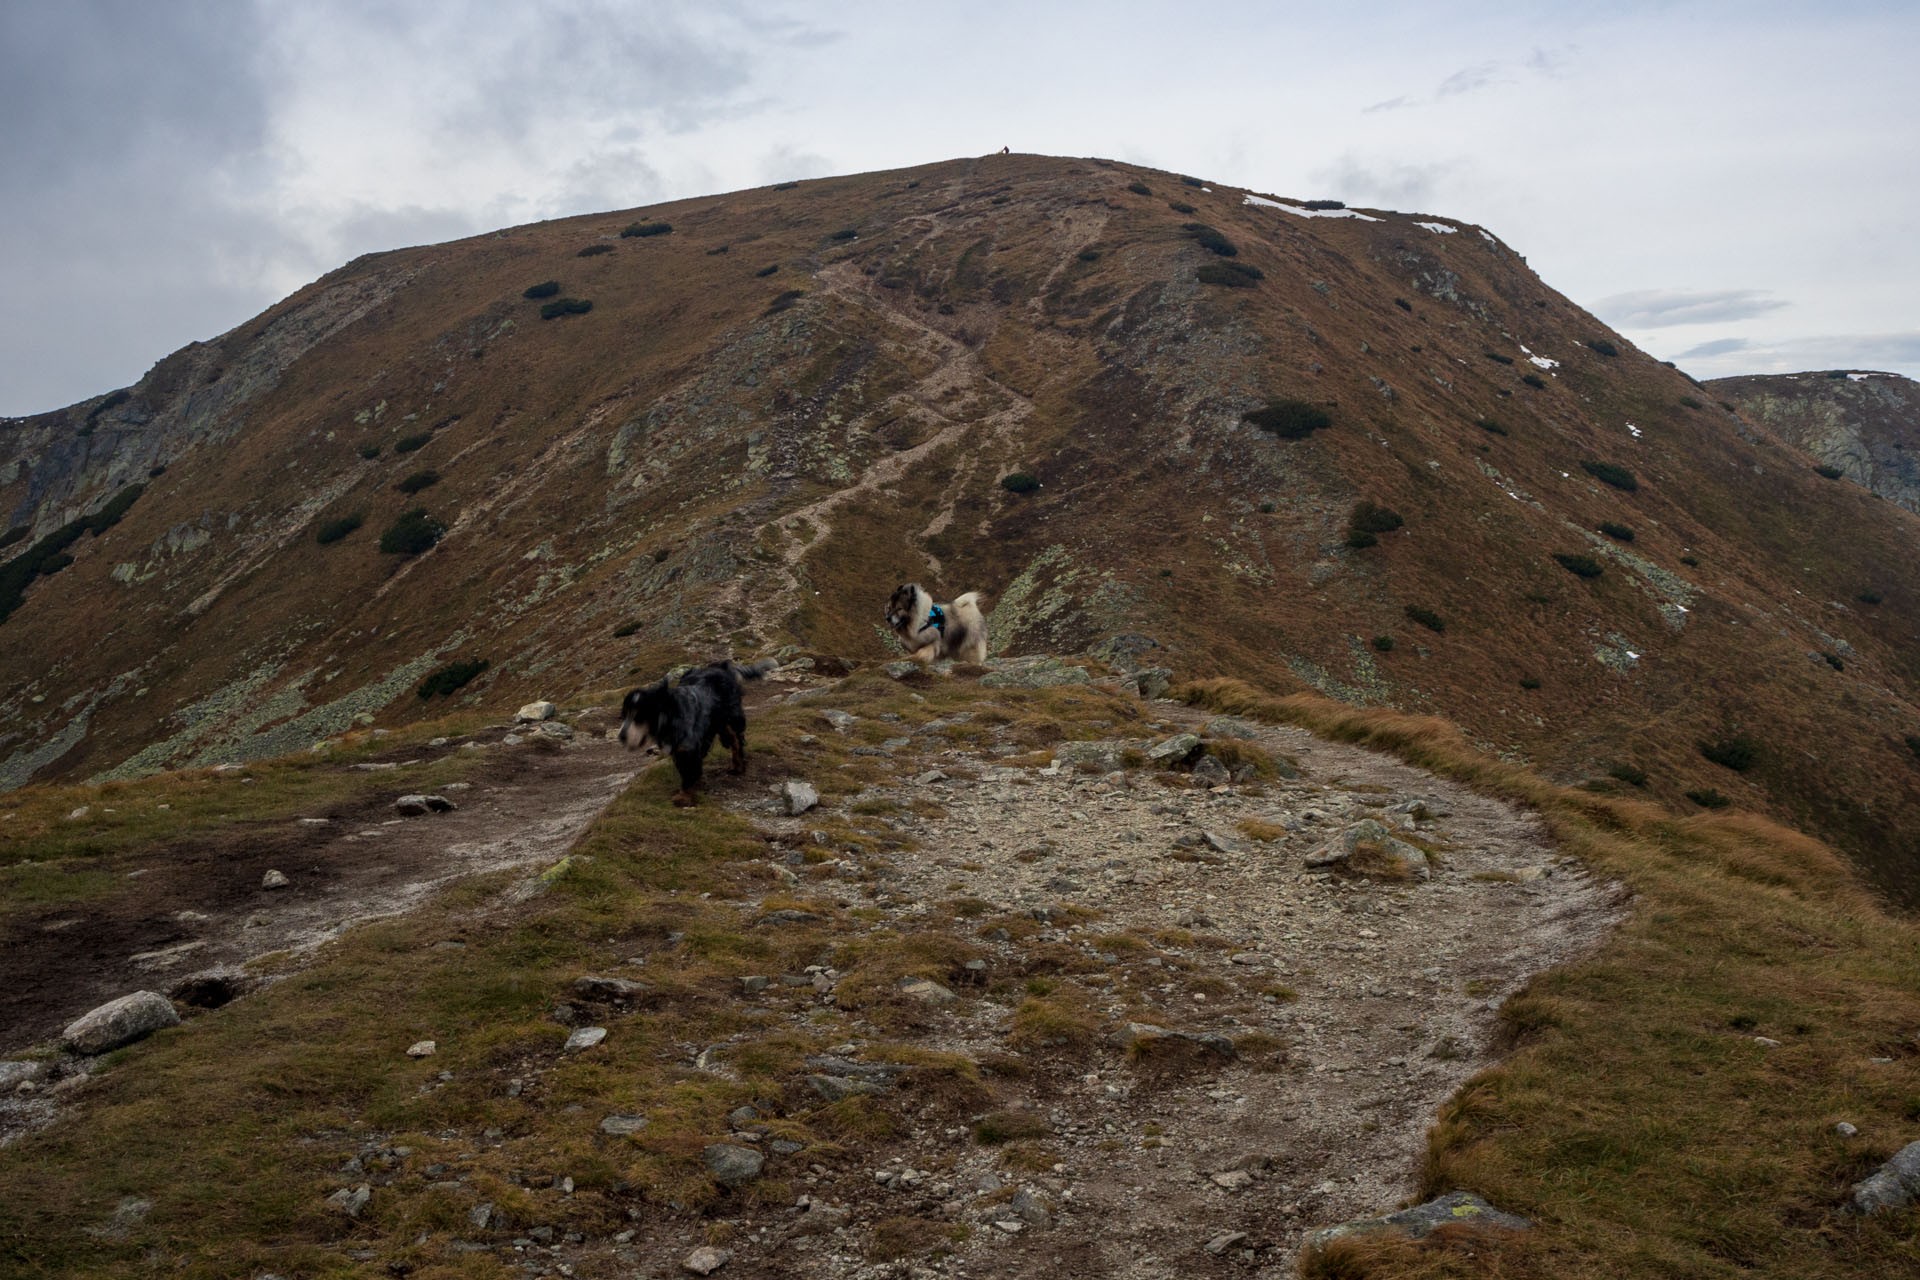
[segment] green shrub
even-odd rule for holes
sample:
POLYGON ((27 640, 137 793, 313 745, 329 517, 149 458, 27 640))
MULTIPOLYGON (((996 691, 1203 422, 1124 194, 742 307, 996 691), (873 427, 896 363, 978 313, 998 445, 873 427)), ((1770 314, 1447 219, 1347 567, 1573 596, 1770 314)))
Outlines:
POLYGON ((1184 215, 1188 215, 1195 212, 1195 207, 1189 204, 1178 201, 1168 201, 1168 207, 1173 211, 1184 215))
POLYGON ((1141 181, 1136 180, 1128 185, 1126 189, 1130 192, 1143 196, 1150 196, 1152 193, 1151 188, 1141 181))
POLYGON ((1197 271, 1197 278, 1202 283, 1232 287, 1252 287, 1265 275, 1259 269, 1246 264, 1230 262, 1204 264, 1197 271))
POLYGON ((1691 396, 1683 396, 1679 398, 1679 403, 1684 407, 1693 410, 1698 410, 1705 407, 1701 401, 1691 396))
POLYGON ((1883 595, 1877 590, 1868 589, 1857 594, 1856 599, 1861 603, 1869 605, 1877 605, 1883 602, 1883 595))
POLYGON ((1834 380, 1842 379, 1847 377, 1847 371, 1843 370, 1835 370, 1827 372, 1825 376, 1829 379, 1834 380))
POLYGON ((730 245, 724 244, 706 251, 706 256, 717 256, 727 254, 730 249, 730 245))
POLYGON ((73 559, 66 549, 86 534, 101 534, 119 522, 145 489, 144 483, 124 487, 97 512, 71 521, 44 536, 19 555, 0 567, 0 622, 4 622, 24 601, 26 589, 36 576, 50 576, 71 564, 73 559))
POLYGON ((771 264, 753 273, 756 278, 762 278, 770 276, 776 273, 779 268, 778 264, 771 264))
POLYGON ((639 631, 642 625, 641 621, 635 619, 626 621, 616 626, 612 633, 615 638, 624 638, 632 635, 639 631))
POLYGON ((1378 544, 1378 538, 1373 532, 1362 529, 1349 529, 1345 542, 1348 547, 1354 549, 1364 549, 1372 547, 1378 544))
POLYGON ((1582 461, 1580 465, 1587 473, 1609 486, 1629 492, 1637 491, 1637 480, 1629 470, 1616 464, 1592 461, 1582 461))
POLYGON ((382 451, 382 445, 376 442, 364 442, 357 447, 357 453, 361 458, 369 460, 378 458, 382 451))
POLYGON ((1744 772, 1757 762, 1760 752, 1760 744, 1751 737, 1744 735, 1732 735, 1711 742, 1701 741, 1696 744, 1700 754, 1710 761, 1737 772, 1744 772))
POLYGON ((1203 181, 1194 177, 1182 175, 1179 180, 1184 185, 1195 188, 1200 188, 1204 187, 1203 181))
POLYGON ((1570 572, 1584 578, 1596 578, 1602 574, 1604 568, 1590 556, 1554 553, 1553 559, 1570 572))
POLYGON ((1841 672, 1845 669, 1843 660, 1835 653, 1828 651, 1820 651, 1819 655, 1835 672, 1841 672))
POLYGON ((1227 257, 1237 256, 1237 247, 1223 234, 1213 227, 1198 223, 1187 223, 1182 226, 1201 246, 1220 256, 1227 257))
POLYGON ((436 471, 428 469, 413 473, 405 477, 395 486, 400 492, 411 495, 421 491, 439 482, 442 476, 436 471))
POLYGON ((1731 803, 1730 799, 1716 789, 1707 788, 1695 790, 1689 790, 1685 794, 1688 798, 1704 808, 1711 809, 1725 808, 1731 803))
POLYGON ((419 450, 432 440, 431 431, 405 435, 394 443, 394 451, 396 455, 405 454, 419 450))
POLYGON ((1023 494, 1037 490, 1040 486, 1040 481, 1030 473, 1022 472, 1015 472, 1002 477, 999 483, 1003 489, 1016 494, 1023 494))
POLYGON ((402 513, 380 539, 379 547, 383 553, 410 556, 422 553, 437 544, 446 531, 446 525, 428 515, 425 508, 412 508, 402 513))
POLYGON ((1545 389, 1548 385, 1543 379, 1534 374, 1527 374, 1522 377, 1523 383, 1535 389, 1545 389))
POLYGON ((1264 514, 1270 514, 1276 511, 1277 507, 1275 503, 1271 501, 1265 501, 1259 504, 1259 511, 1264 514))
POLYGON ((1645 787, 1650 776, 1643 770, 1626 763, 1614 763, 1608 770, 1608 776, 1636 787, 1645 787))
POLYGON ((437 696, 448 696, 458 691, 485 670, 489 665, 486 660, 468 659, 446 665, 429 674, 418 688, 417 695, 422 701, 437 696))
POLYGON ((364 522, 363 513, 356 513, 335 517, 322 522, 316 527, 315 540, 320 545, 328 545, 341 540, 361 527, 364 522))
POLYGON ((1585 345, 1603 357, 1614 358, 1619 354, 1617 347, 1607 339, 1588 340, 1585 345))
POLYGON ((1910 735, 1906 735, 1903 740, 1910 751, 1918 758, 1920 758, 1920 736, 1910 735))
POLYGON ((1813 467, 1815 473, 1830 480, 1839 480, 1844 474, 1841 469, 1825 464, 1818 464, 1813 467))
POLYGON ((638 238, 652 237, 671 233, 673 229, 672 224, 662 221, 653 222, 635 222, 623 228, 619 235, 623 238, 638 238))
POLYGON ((1484 417, 1476 420, 1476 425, 1489 433, 1507 437, 1510 433, 1501 425, 1497 421, 1484 417))
POLYGON ((1495 362, 1510 366, 1515 363, 1513 358, 1500 353, 1488 352, 1483 352, 1484 357, 1495 362))
POLYGON ((562 297, 544 304, 540 310, 540 316, 544 321, 563 316, 586 313, 592 310, 594 303, 590 300, 562 297))
POLYGON ((805 296, 805 291, 796 289, 786 291, 778 295, 770 301, 765 314, 772 315, 789 309, 805 296))
POLYGON ((799 184, 797 180, 778 183, 773 185, 772 189, 777 190, 788 190, 796 188, 799 184))
POLYGON ((1093 249, 1081 250, 1076 256, 1078 261, 1089 263, 1097 261, 1102 257, 1101 251, 1093 249))
POLYGON ((1391 532, 1404 526, 1404 520, 1396 510, 1367 501, 1361 501, 1354 507, 1350 516, 1350 528, 1375 533, 1391 532))
POLYGON ((30 526, 23 525, 10 528, 4 534, 0 534, 0 548, 8 547, 24 540, 30 534, 30 526))
POLYGON ((1375 650, 1382 653, 1391 652, 1395 646, 1395 638, 1387 634, 1380 634, 1372 638, 1372 646, 1375 650))
POLYGON ((529 287, 523 291, 523 297, 530 300, 536 300, 552 297, 558 294, 561 286, 557 280, 548 280, 529 287))
POLYGON ((1617 540, 1624 542, 1631 542, 1635 540, 1635 531, 1629 526, 1615 522, 1607 521, 1599 524, 1598 531, 1617 540))
POLYGON ((614 252, 614 246, 603 243, 597 243, 583 248, 577 252, 576 257, 583 258, 597 256, 614 252))
POLYGON ((91 533, 98 534, 116 525, 144 491, 145 484, 135 484, 124 487, 98 511, 90 516, 82 518, 82 522, 91 533))
POLYGON ((830 234, 827 238, 831 241, 847 241, 856 238, 858 234, 857 228, 848 227, 838 230, 830 234))
POLYGON ((1700 563, 1699 559, 1689 554, 1680 556, 1679 559, 1681 563, 1690 567, 1699 567, 1700 563))
POLYGON ((1417 605, 1406 605, 1403 611, 1406 617, 1412 621, 1437 633, 1445 631, 1445 620, 1432 610, 1417 605))
POLYGON ((1304 207, 1309 210, 1315 211, 1338 210, 1346 208, 1344 201, 1329 199, 1317 199, 1304 202, 1304 207))
POLYGON ((1542 683, 1538 678, 1529 676, 1520 678, 1519 685, 1524 690, 1536 690, 1540 688, 1542 683))
POLYGON ((1332 419, 1325 409, 1305 401, 1281 399, 1272 399, 1262 408, 1245 413, 1242 420, 1283 439, 1298 439, 1307 437, 1314 431, 1331 427, 1332 419))
POLYGON ((59 552, 45 558, 40 562, 37 572, 43 576, 51 576, 71 565, 74 561, 74 557, 68 552, 59 552))

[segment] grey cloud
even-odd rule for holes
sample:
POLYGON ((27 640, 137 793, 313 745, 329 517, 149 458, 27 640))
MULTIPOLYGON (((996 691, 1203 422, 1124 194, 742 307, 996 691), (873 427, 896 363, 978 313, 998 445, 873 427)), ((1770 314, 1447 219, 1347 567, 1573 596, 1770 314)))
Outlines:
POLYGON ((1363 114, 1369 114, 1403 109, 1418 105, 1415 100, 1402 95, 1367 106, 1363 110, 1363 114))
POLYGON ((1641 290, 1612 295, 1590 304, 1592 312, 1616 328, 1657 328, 1706 323, 1722 323, 1749 318, 1787 307, 1789 303, 1758 290, 1741 289, 1710 291, 1641 290))
POLYGON ((1332 194, 1352 203, 1384 208, 1415 209, 1432 206, 1440 177, 1459 168, 1440 164, 1413 164, 1391 161, 1370 163, 1349 152, 1332 165, 1313 171, 1312 179, 1332 194))
POLYGON ((1499 81, 1500 63, 1484 63, 1476 66, 1465 68, 1451 75, 1436 88, 1434 95, 1436 100, 1468 94, 1499 81))
POLYGON ((825 157, 817 153, 800 149, 789 143, 782 143, 768 150, 759 161, 758 168, 763 179, 768 183, 813 178, 826 175, 832 171, 831 162, 825 157))
POLYGON ((1909 377, 1920 377, 1920 330, 1874 334, 1824 335, 1757 341, 1728 339, 1701 344, 1672 358, 1690 362, 1689 371, 1708 376, 1723 376, 1745 373, 1778 373, 1841 368, 1897 372, 1909 377))
POLYGON ((1750 345, 1747 340, 1734 338, 1716 340, 1701 344, 1677 354, 1676 359, 1712 357, 1747 350, 1750 345))

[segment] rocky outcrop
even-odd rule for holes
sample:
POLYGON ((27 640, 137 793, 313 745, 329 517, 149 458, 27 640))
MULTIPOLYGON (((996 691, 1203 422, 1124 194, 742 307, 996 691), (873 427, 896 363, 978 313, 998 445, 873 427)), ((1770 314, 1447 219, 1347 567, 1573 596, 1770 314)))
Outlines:
POLYGON ((163 1028, 176 1025, 181 1021, 169 1000, 156 992, 142 991, 124 996, 92 1010, 68 1026, 62 1036, 63 1046, 72 1052, 85 1055, 97 1055, 139 1040, 163 1028))
POLYGON ((1839 470, 1843 477, 1911 511, 1920 512, 1920 383, 1889 372, 1834 371, 1724 378, 1706 383, 1706 389, 1774 436, 1808 453, 1818 464, 1839 470))

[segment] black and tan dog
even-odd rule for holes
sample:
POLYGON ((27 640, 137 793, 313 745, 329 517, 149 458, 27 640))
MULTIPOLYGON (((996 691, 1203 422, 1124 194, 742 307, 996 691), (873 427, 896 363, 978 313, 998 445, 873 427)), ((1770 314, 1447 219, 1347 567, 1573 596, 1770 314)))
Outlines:
POLYGON ((677 807, 696 805, 702 783, 704 759, 717 737, 732 752, 731 773, 744 774, 746 762, 742 679, 758 679, 777 665, 771 659, 744 666, 726 660, 688 671, 670 688, 667 678, 631 691, 624 700, 618 738, 627 748, 670 754, 680 779, 680 788, 671 799, 677 807))
POLYGON ((937 604, 917 582, 898 586, 887 607, 886 620, 912 659, 925 663, 951 658, 977 664, 985 661, 988 645, 986 621, 978 606, 979 592, 967 592, 945 605, 937 604))

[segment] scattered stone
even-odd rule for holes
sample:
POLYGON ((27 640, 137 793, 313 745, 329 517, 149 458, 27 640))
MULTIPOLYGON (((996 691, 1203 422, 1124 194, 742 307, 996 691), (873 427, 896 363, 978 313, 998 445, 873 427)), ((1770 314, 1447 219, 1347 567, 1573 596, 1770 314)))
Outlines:
POLYGON ((898 991, 928 1004, 942 1005, 954 1002, 957 998, 954 992, 941 984, 925 979, 906 979, 899 984, 898 991))
POLYGON ((757 918, 754 923, 759 924, 790 925, 819 922, 823 917, 816 913, 795 909, 787 908, 766 913, 757 918))
POLYGON ((608 1115, 601 1120, 598 1127, 600 1132, 613 1136, 626 1136, 639 1132, 651 1123, 647 1117, 641 1115, 616 1113, 608 1115))
POLYGON ((270 890, 290 886, 290 880, 284 873, 275 869, 269 869, 263 875, 261 883, 262 890, 270 890))
POLYGON ((847 729, 857 721, 858 717, 851 713, 840 709, 821 709, 818 714, 824 719, 828 721, 837 732, 845 733, 847 729))
POLYGON ((171 1002, 155 991, 138 991, 97 1007, 70 1024, 62 1034, 62 1045, 73 1053, 92 1056, 135 1042, 158 1030, 179 1024, 180 1019, 171 1002))
POLYGON ((743 994, 749 995, 759 994, 767 990, 770 984, 769 978, 762 975, 751 975, 738 978, 743 994))
POLYGON ((45 1063, 28 1061, 0 1061, 0 1093, 10 1093, 23 1084, 36 1084, 46 1075, 47 1067, 45 1063))
POLYGON ((761 1174, 765 1159, 760 1152, 751 1148, 726 1144, 711 1144, 703 1150, 703 1160, 709 1172, 717 1182, 724 1186, 737 1186, 753 1180, 761 1174))
POLYGON ((602 1042, 607 1036, 606 1028, 594 1026, 577 1028, 569 1036, 563 1047, 563 1052, 580 1052, 595 1046, 602 1042))
POLYGON ((1211 738, 1225 738, 1252 739, 1258 736, 1259 731, 1257 726, 1241 718, 1222 715, 1208 720, 1201 728, 1202 735, 1211 738))
POLYGON ((931 769, 913 779, 916 785, 925 786, 948 780, 950 776, 938 769, 931 769))
POLYGON ((1092 678, 1085 667, 1067 664, 1057 657, 1047 656, 1014 665, 1010 664, 981 677, 978 685, 983 688, 1037 688, 1089 684, 1092 678))
POLYGON ((1865 1214, 1904 1208, 1920 1196, 1920 1140, 1906 1145, 1869 1177, 1854 1186, 1848 1207, 1854 1212, 1865 1214))
POLYGON ((710 1246, 703 1246, 693 1250, 682 1262, 682 1268, 689 1273, 701 1276, 707 1276, 725 1266, 731 1259, 733 1255, 731 1250, 710 1246))
POLYGON ((817 805, 819 798, 816 789, 809 783, 796 779, 791 779, 781 784, 780 795, 787 814, 791 816, 798 816, 817 805))
POLYGON ((343 1187, 328 1197, 326 1203, 352 1219, 358 1218, 370 1199, 370 1186, 363 1184, 350 1190, 343 1187))
POLYGON ((1146 756, 1151 761, 1176 764, 1184 761, 1200 747, 1201 739, 1193 733, 1179 733, 1147 749, 1146 756))
POLYGON ((477 1230, 483 1231, 488 1229, 494 1215, 494 1205, 490 1202, 484 1202, 473 1207, 468 1214, 469 1225, 477 1230))
POLYGON ((120 1200, 108 1221, 98 1226, 87 1228, 85 1233, 98 1239, 109 1240, 120 1240, 126 1238, 133 1228, 143 1221, 154 1206, 152 1200, 136 1197, 126 1197, 120 1200))
POLYGON ((807 1237, 827 1234, 847 1226, 851 1219, 850 1209, 837 1207, 816 1200, 809 1203, 805 1212, 792 1228, 791 1235, 798 1237, 807 1237))
POLYGON ((555 704, 543 700, 529 703, 521 707, 515 714, 516 723, 535 723, 550 720, 557 715, 558 709, 555 704))
POLYGON ((407 794, 400 797, 393 803, 394 810, 403 816, 410 817, 422 816, 431 812, 448 812, 456 808, 455 804, 440 795, 407 794))
POLYGON ((628 1000, 637 998, 650 990, 647 984, 624 978, 593 975, 587 975, 576 979, 573 985, 575 993, 581 999, 603 1001, 628 1000))
MULTIPOLYGON (((1832 1131, 1838 1136, 1848 1138, 1856 1136, 1858 1132, 1858 1128, 1849 1122, 1842 1121, 1835 1124, 1832 1131)), ((0 1088, 4 1088, 4 1078, 0 1076, 0 1088)))
POLYGON ((1007 1209, 1028 1225, 1044 1228, 1052 1225, 1052 1215, 1045 1203, 1028 1189, 1022 1188, 1008 1201, 1007 1209))
POLYGON ((806 1082, 821 1098, 830 1103, 839 1101, 858 1094, 875 1094, 881 1091, 881 1086, 866 1081, 850 1079, 842 1076, 823 1074, 811 1074, 806 1077, 806 1082))
POLYGON ((1240 1191, 1253 1184, 1253 1176, 1245 1170, 1235 1169, 1210 1174, 1210 1181, 1215 1185, 1227 1191, 1240 1191))
POLYGON ((1423 1238, 1440 1226, 1465 1222, 1508 1230, 1530 1230, 1533 1225, 1528 1219, 1498 1210, 1472 1192, 1453 1192, 1427 1203, 1377 1218, 1351 1221, 1311 1233, 1308 1247, 1318 1249, 1335 1240, 1349 1236, 1385 1232, 1398 1233, 1414 1239, 1423 1238))
POLYGON ((1206 755, 1196 762, 1192 771, 1192 777, 1211 786, 1225 786, 1232 781, 1231 775, 1224 765, 1216 758, 1210 755, 1206 755))
POLYGON ((419 1059, 435 1055, 438 1045, 432 1040, 421 1040, 409 1046, 405 1052, 407 1057, 419 1059))
POLYGON ((1209 1254, 1218 1255, 1239 1244, 1247 1239, 1247 1232, 1230 1232, 1216 1236, 1208 1241, 1204 1247, 1209 1254))

